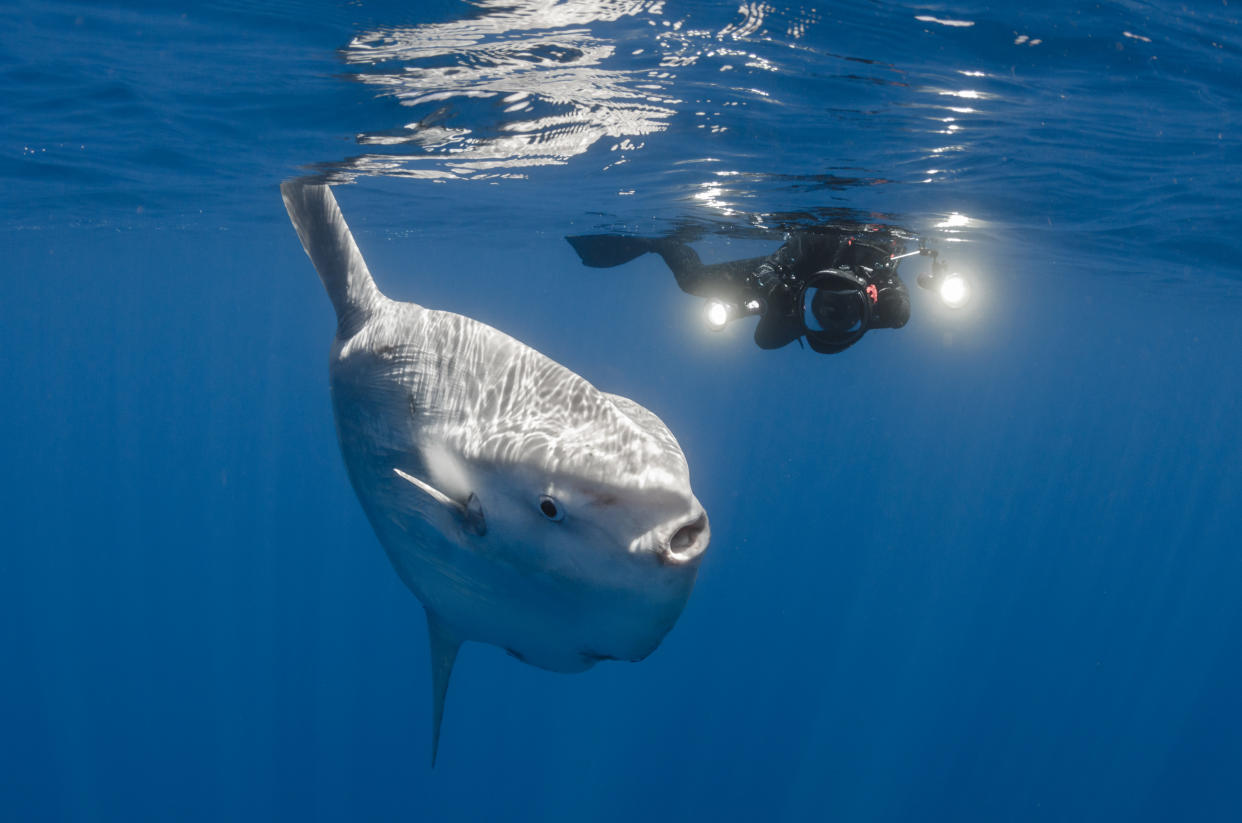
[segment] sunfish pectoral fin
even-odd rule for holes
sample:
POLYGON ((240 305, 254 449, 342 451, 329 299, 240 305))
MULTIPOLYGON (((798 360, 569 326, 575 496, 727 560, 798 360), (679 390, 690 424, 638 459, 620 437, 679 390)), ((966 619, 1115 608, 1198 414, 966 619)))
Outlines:
POLYGON ((422 480, 409 474, 398 468, 394 468, 394 473, 414 486, 442 505, 454 511, 461 520, 462 528, 473 535, 482 536, 486 534, 486 522, 481 503, 476 495, 472 492, 464 504, 453 499, 439 490, 422 480))
POLYGON ((431 762, 431 768, 435 767, 443 715, 445 698, 453 666, 462 641, 438 619, 431 610, 426 610, 429 634, 431 660, 433 695, 433 716, 431 762))
POLYGON ((475 494, 471 493, 462 509, 463 519, 463 529, 477 536, 485 536, 487 529, 481 503, 475 494))

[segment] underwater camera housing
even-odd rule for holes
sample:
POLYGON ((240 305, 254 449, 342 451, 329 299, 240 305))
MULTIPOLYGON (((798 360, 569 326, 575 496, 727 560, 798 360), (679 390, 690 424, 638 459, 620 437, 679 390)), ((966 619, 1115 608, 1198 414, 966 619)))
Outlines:
POLYGON ((791 272, 783 272, 766 285, 769 291, 768 298, 752 297, 739 303, 716 299, 707 300, 704 317, 707 327, 713 331, 720 331, 731 321, 748 316, 765 314, 773 298, 781 313, 796 323, 812 349, 821 353, 836 353, 854 344, 871 328, 876 298, 876 287, 848 267, 821 270, 802 281, 791 272))
POLYGON ((836 353, 856 343, 871 328, 875 289, 863 278, 847 268, 824 269, 809 277, 800 288, 795 304, 806 340, 813 350, 822 353, 836 353))

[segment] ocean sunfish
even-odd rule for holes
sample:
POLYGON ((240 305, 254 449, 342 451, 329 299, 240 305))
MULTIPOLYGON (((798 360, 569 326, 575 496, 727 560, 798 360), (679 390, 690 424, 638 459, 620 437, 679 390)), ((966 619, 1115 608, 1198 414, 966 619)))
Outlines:
POLYGON ((447 682, 461 642, 469 640, 493 644, 531 665, 558 672, 580 672, 605 659, 638 661, 652 652, 673 626, 688 600, 710 533, 707 516, 691 490, 687 461, 674 436, 656 415, 628 398, 601 392, 577 374, 492 327, 460 315, 387 299, 378 289, 328 185, 283 183, 282 195, 293 224, 333 303, 339 321, 330 356, 330 387, 340 445, 352 485, 397 574, 426 608, 433 674, 432 765, 435 761, 447 682))

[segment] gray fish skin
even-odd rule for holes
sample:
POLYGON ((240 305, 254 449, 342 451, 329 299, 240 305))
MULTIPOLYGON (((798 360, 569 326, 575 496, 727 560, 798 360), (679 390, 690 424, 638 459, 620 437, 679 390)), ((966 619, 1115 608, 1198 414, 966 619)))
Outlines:
POLYGON ((337 311, 338 327, 330 357, 330 386, 342 454, 354 489, 395 570, 427 611, 433 661, 433 760, 448 679, 460 642, 470 640, 496 645, 531 665, 558 672, 583 672, 601 659, 641 660, 656 648, 683 611, 711 534, 706 515, 691 489, 687 462, 675 438, 657 416, 630 399, 601 392, 575 373, 498 330, 463 316, 388 299, 378 291, 328 186, 291 182, 281 186, 287 209, 337 311))

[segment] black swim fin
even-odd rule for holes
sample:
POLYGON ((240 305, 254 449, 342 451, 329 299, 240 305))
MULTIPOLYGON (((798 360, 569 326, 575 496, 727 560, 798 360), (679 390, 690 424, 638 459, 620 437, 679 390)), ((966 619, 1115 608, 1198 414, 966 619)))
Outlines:
POLYGON ((622 265, 648 252, 656 251, 656 241, 646 238, 623 235, 599 235, 566 236, 566 239, 578 254, 584 265, 589 267, 606 268, 622 265))

